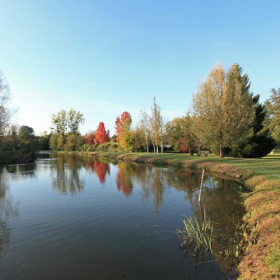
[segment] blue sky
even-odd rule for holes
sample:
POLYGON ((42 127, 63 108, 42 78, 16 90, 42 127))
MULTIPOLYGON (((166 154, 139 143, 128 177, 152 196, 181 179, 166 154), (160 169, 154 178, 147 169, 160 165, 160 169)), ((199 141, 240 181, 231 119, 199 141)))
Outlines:
POLYGON ((259 93, 262 101, 267 98, 272 87, 280 87, 280 20, 279 16, 280 1, 263 0, 231 1, 145 0, 102 0, 96 1, 42 0, 0 0, 0 68, 10 84, 12 95, 11 106, 19 109, 14 122, 31 126, 39 133, 50 128, 50 115, 60 110, 73 108, 84 113, 86 121, 80 130, 84 132, 97 127, 99 121, 104 121, 106 126, 113 132, 115 118, 125 110, 129 111, 136 122, 141 108, 150 109, 154 95, 168 120, 184 114, 190 106, 192 95, 196 90, 198 84, 216 62, 220 62, 226 67, 236 62, 240 64, 249 75, 254 93, 259 93))

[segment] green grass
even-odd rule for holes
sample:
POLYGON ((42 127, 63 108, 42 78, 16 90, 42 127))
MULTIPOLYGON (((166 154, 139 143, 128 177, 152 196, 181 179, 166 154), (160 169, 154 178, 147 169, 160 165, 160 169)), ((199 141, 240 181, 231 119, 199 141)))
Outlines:
POLYGON ((148 158, 154 161, 159 164, 163 163, 167 160, 173 164, 171 165, 178 165, 186 163, 187 161, 198 162, 205 162, 223 164, 229 164, 245 169, 249 171, 254 175, 262 175, 266 176, 266 178, 274 180, 280 183, 280 152, 277 152, 273 155, 269 155, 263 158, 255 159, 233 158, 228 157, 220 159, 220 158, 212 154, 207 157, 200 156, 189 156, 188 154, 174 153, 165 153, 161 154, 147 153, 121 153, 123 152, 115 153, 106 152, 102 155, 109 157, 115 157, 117 156, 126 155, 138 161, 144 160, 148 158))
MULTIPOLYGON (((253 241, 257 235, 258 241, 248 248, 248 253, 242 257, 241 261, 238 267, 241 279, 271 279, 272 277, 280 279, 279 261, 280 241, 280 236, 277 229, 280 228, 280 152, 258 159, 226 158, 221 159, 211 153, 208 157, 189 156, 188 154, 172 153, 155 154, 153 153, 91 152, 87 153, 75 152, 69 154, 92 155, 115 159, 123 160, 127 162, 142 162, 163 165, 170 165, 191 168, 204 169, 209 172, 215 172, 227 175, 242 181, 253 191, 244 200, 245 207, 247 212, 243 219, 250 233, 249 239, 253 241)), ((193 222, 184 225, 189 229, 193 222)), ((200 230, 194 228, 193 234, 200 230)))
POLYGON ((275 271, 280 271, 280 249, 279 247, 275 247, 270 250, 265 259, 266 262, 269 267, 270 267, 275 271))

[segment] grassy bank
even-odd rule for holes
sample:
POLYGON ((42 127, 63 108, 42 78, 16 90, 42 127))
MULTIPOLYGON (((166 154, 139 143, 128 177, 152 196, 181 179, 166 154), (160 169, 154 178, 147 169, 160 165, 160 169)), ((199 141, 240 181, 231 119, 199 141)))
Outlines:
POLYGON ((246 207, 247 213, 244 217, 244 221, 252 231, 247 240, 253 240, 257 235, 257 243, 250 246, 250 250, 244 256, 239 266, 240 276, 241 279, 263 279, 280 278, 280 153, 275 154, 261 159, 247 159, 227 158, 221 159, 213 155, 206 157, 191 156, 184 154, 166 153, 162 154, 142 153, 118 153, 100 152, 80 153, 73 152, 73 154, 90 155, 98 156, 127 161, 143 162, 161 165, 172 165, 190 168, 204 169, 210 172, 214 172, 224 174, 243 181, 252 191, 247 196, 244 202, 246 207))

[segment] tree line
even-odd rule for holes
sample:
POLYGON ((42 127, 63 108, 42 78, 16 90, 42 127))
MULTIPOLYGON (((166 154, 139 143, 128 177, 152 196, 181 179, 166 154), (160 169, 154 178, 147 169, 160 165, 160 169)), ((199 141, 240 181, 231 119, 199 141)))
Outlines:
POLYGON ((28 142, 30 147, 37 149, 48 149, 60 151, 108 151, 147 152, 162 153, 165 149, 192 154, 205 150, 214 152, 221 157, 227 156, 240 157, 261 157, 271 152, 273 148, 280 145, 280 89, 272 89, 270 97, 264 103, 260 103, 260 96, 251 92, 251 83, 247 74, 244 74, 242 68, 237 64, 232 65, 229 69, 225 69, 218 63, 210 71, 207 77, 201 82, 193 95, 192 106, 185 116, 177 117, 167 122, 162 110, 155 98, 150 110, 140 110, 138 123, 134 124, 130 113, 125 110, 121 115, 116 117, 115 124, 115 132, 111 137, 102 120, 96 129, 89 131, 83 136, 79 131, 80 127, 85 121, 83 114, 73 109, 68 111, 62 110, 51 116, 52 129, 50 133, 39 137, 34 135, 33 129, 25 126, 21 129, 10 125, 11 112, 7 105, 10 98, 9 86, 1 73, 0 78, 0 131, 1 151, 20 150, 24 145, 23 140, 28 142), (29 131, 24 138, 21 130, 29 131))

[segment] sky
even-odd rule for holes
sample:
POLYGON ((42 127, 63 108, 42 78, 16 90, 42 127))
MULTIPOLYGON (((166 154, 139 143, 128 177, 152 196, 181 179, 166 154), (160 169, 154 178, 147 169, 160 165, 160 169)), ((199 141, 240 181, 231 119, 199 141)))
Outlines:
POLYGON ((12 120, 19 125, 27 125, 33 127, 38 134, 51 128, 51 115, 62 109, 68 110, 72 108, 84 113, 85 123, 81 128, 82 133, 95 129, 102 120, 113 135, 115 118, 125 110, 131 113, 134 123, 138 121, 140 109, 150 110, 154 96, 161 107, 166 120, 184 115, 191 105, 192 96, 196 91, 198 85, 207 75, 213 65, 219 62, 226 68, 235 63, 239 63, 250 77, 253 93, 260 94, 262 102, 269 97, 270 88, 280 88, 280 16, 280 0, 205 1, 193 0, 74 0, 0 0, 0 68, 9 83, 12 95, 10 106, 18 111, 12 120))

